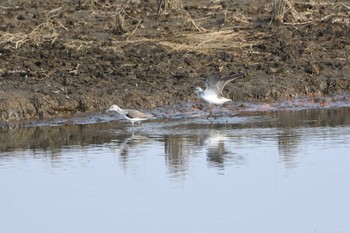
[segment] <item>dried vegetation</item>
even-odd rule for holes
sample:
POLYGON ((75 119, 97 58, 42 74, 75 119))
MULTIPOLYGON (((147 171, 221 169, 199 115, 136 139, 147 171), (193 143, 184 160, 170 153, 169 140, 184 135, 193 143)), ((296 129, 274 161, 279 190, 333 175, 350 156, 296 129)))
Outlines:
MULTIPOLYGON (((142 36, 136 36, 132 40, 131 38, 137 30, 144 27, 140 18, 133 17, 130 12, 130 0, 120 5, 110 5, 104 7, 115 11, 98 10, 94 9, 92 14, 111 18, 114 14, 114 21, 107 22, 105 28, 112 29, 113 33, 124 35, 120 43, 123 43, 125 39, 130 43, 141 43, 145 41, 157 41, 161 44, 176 50, 180 49, 197 50, 200 52, 210 49, 244 48, 259 44, 261 36, 261 32, 257 31, 256 42, 246 40, 247 34, 252 39, 252 33, 245 30, 238 30, 245 28, 256 20, 240 11, 234 12, 229 12, 226 8, 211 6, 214 10, 216 8, 222 10, 217 13, 224 15, 223 23, 234 23, 240 25, 238 26, 228 28, 223 27, 219 28, 207 28, 204 25, 207 18, 194 19, 188 11, 184 10, 173 16, 169 13, 172 9, 179 8, 183 9, 183 5, 177 6, 183 1, 158 0, 159 15, 166 15, 174 20, 179 20, 179 24, 186 25, 187 30, 178 32, 172 39, 162 37, 149 39, 142 36)), ((339 2, 295 2, 292 0, 276 0, 271 4, 266 6, 267 11, 270 11, 270 23, 282 24, 287 26, 292 25, 296 25, 315 24, 326 21, 335 24, 341 24, 347 27, 350 25, 350 20, 349 13, 350 7, 343 3, 339 2), (318 17, 325 7, 333 9, 331 13, 318 17), (347 9, 342 11, 336 11, 336 9, 347 9)), ((47 42, 53 44, 61 35, 62 30, 69 31, 68 26, 66 26, 56 17, 65 10, 63 6, 46 13, 45 20, 37 26, 29 33, 4 31, 0 37, 0 45, 5 47, 17 49, 23 45, 28 43, 37 46, 47 42)), ((87 41, 85 37, 78 49, 88 44, 94 44, 96 41, 87 41)), ((11 9, 11 7, 0 6, 1 9, 11 9)))
POLYGON ((232 99, 273 100, 301 95, 338 93, 343 90, 350 90, 349 74, 350 46, 349 38, 350 26, 350 6, 344 3, 331 1, 315 2, 298 2, 290 0, 276 0, 272 3, 267 1, 262 5, 246 4, 244 0, 237 4, 233 1, 188 1, 183 5, 176 5, 182 1, 158 0, 140 1, 136 0, 114 1, 77 1, 85 4, 67 0, 57 1, 18 1, 22 4, 0 5, 4 17, 0 19, 0 100, 0 120, 67 115, 78 112, 89 112, 100 111, 113 102, 126 107, 153 107, 195 99, 192 86, 202 84, 202 78, 214 72, 220 72, 225 75, 238 71, 247 73, 246 78, 229 87, 232 99), (22 90, 25 94, 16 93, 19 97, 13 100, 10 90, 22 90))

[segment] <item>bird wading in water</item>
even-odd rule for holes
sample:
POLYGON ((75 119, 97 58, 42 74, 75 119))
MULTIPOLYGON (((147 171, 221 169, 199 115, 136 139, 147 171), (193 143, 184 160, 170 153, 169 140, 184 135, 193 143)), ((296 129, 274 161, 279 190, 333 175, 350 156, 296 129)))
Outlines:
POLYGON ((206 88, 204 91, 202 88, 198 87, 195 88, 194 92, 203 100, 210 106, 210 113, 207 118, 207 119, 211 116, 212 112, 212 104, 218 105, 222 105, 225 103, 232 101, 232 100, 224 97, 222 92, 225 86, 226 85, 230 82, 240 77, 244 76, 244 74, 242 73, 238 73, 226 77, 222 77, 222 78, 217 74, 212 75, 205 80, 205 84, 206 88))
POLYGON ((134 123, 137 122, 141 125, 142 128, 144 128, 141 122, 147 120, 154 118, 155 117, 151 114, 141 112, 137 110, 127 109, 123 109, 116 105, 112 105, 108 110, 110 112, 116 112, 132 123, 132 127, 134 130, 134 123))

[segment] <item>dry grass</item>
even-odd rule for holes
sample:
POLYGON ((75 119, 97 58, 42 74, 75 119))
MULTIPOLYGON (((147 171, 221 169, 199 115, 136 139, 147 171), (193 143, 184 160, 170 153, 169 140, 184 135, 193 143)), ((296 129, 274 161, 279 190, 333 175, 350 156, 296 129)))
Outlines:
POLYGON ((319 2, 307 1, 309 2, 295 2, 292 0, 275 0, 272 6, 272 15, 270 23, 274 22, 287 25, 310 24, 324 21, 328 20, 332 23, 336 23, 345 24, 347 27, 349 24, 349 16, 348 12, 350 7, 343 3, 319 2), (329 14, 321 18, 314 17, 313 13, 319 13, 321 7, 325 6, 334 9, 338 8, 338 12, 329 14), (295 9, 296 5, 303 9, 307 9, 305 11, 299 12, 295 9))
POLYGON ((305 19, 304 15, 296 11, 294 7, 294 2, 291 0, 275 0, 273 4, 272 13, 272 17, 271 22, 273 22, 282 23, 286 21, 289 22, 297 22, 304 21, 305 19))
POLYGON ((24 33, 20 32, 16 33, 6 32, 0 37, 0 44, 2 44, 6 47, 13 47, 16 49, 20 48, 23 44, 30 43, 38 46, 46 42, 48 42, 52 44, 56 41, 59 36, 58 28, 62 28, 67 31, 69 30, 61 23, 56 19, 55 13, 61 9, 62 7, 56 9, 49 12, 48 16, 44 22, 40 24, 29 33, 24 33))
MULTIPOLYGON (((246 30, 234 31, 230 28, 216 31, 202 27, 199 22, 208 18, 198 19, 193 19, 189 12, 183 11, 180 17, 186 23, 193 29, 191 32, 181 32, 171 38, 145 39, 136 31, 144 25, 141 25, 142 20, 131 17, 125 13, 125 8, 129 7, 129 1, 127 1, 122 6, 115 6, 117 11, 108 11, 108 18, 112 14, 115 20, 112 26, 114 32, 124 33, 123 40, 113 42, 116 47, 114 50, 118 49, 119 45, 125 43, 141 43, 151 41, 167 47, 173 50, 183 50, 199 52, 207 52, 210 50, 218 50, 248 48, 252 53, 254 45, 262 43, 258 35, 254 32, 246 30), (132 19, 138 21, 137 25, 133 28, 124 21, 127 19, 132 19), (253 38, 247 37, 248 32, 253 38)), ((333 24, 339 24, 350 25, 349 12, 350 7, 342 3, 324 3, 302 2, 295 2, 292 0, 275 0, 272 7, 271 16, 272 22, 279 22, 285 25, 310 24, 327 21, 333 24), (320 8, 326 4, 335 11, 319 19, 316 16, 320 8), (299 9, 306 9, 305 12, 297 12, 295 5, 299 9), (305 5, 311 5, 313 10, 306 10, 311 9, 305 5)), ((46 19, 29 33, 20 32, 12 33, 8 31, 3 33, 0 37, 0 44, 5 47, 17 49, 27 43, 33 44, 37 46, 47 42, 53 44, 59 37, 63 30, 69 31, 57 18, 57 13, 63 8, 61 7, 47 13, 46 19)), ((226 9, 222 9, 225 22, 235 22, 238 26, 245 25, 252 23, 252 19, 239 12, 230 12, 226 9)), ((71 48, 74 48, 78 50, 98 45, 98 41, 92 39, 91 41, 77 40, 63 41, 64 44, 71 48)), ((105 50, 111 48, 101 48, 105 50)), ((113 23, 113 19, 109 21, 113 23)))
POLYGON ((130 0, 128 1, 122 5, 121 6, 121 7, 116 9, 115 23, 114 28, 114 32, 118 34, 123 34, 129 31, 127 26, 126 25, 125 15, 126 16, 125 10, 128 6, 130 2, 130 0))
POLYGON ((241 48, 245 41, 243 32, 235 32, 231 29, 224 29, 222 30, 213 32, 197 33, 199 32, 189 33, 183 33, 178 35, 174 40, 170 41, 159 41, 160 44, 173 50, 184 50, 198 52, 207 52, 211 50, 217 50, 237 48, 241 48))
POLYGON ((172 10, 181 10, 183 9, 182 0, 158 0, 158 14, 162 14, 167 13, 172 10))
MULTIPOLYGON (((113 40, 111 46, 106 46, 100 47, 101 50, 120 52, 125 45, 149 43, 158 44, 165 47, 170 50, 181 51, 186 51, 200 53, 206 53, 219 50, 237 50, 247 49, 251 52, 252 47, 257 44, 262 43, 260 39, 262 35, 250 35, 251 38, 248 43, 246 37, 248 32, 241 31, 235 32, 231 29, 223 29, 219 31, 209 32, 196 32, 180 33, 176 36, 171 38, 171 40, 167 39, 160 39, 138 38, 131 40, 113 40)), ((88 49, 99 45, 96 41, 75 40, 65 44, 66 47, 78 50, 88 49)))

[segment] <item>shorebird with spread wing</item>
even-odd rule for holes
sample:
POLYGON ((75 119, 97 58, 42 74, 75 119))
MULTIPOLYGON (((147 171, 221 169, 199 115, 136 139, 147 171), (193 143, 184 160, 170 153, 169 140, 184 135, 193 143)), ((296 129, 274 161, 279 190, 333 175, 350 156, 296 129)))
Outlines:
POLYGON ((202 88, 198 87, 195 88, 195 93, 202 99, 207 103, 210 105, 210 113, 207 118, 208 119, 211 115, 212 113, 211 104, 221 105, 232 100, 224 97, 222 92, 226 84, 244 75, 243 73, 236 73, 238 74, 229 75, 231 76, 221 78, 218 73, 213 75, 212 75, 205 80, 205 84, 206 88, 204 91, 202 88))

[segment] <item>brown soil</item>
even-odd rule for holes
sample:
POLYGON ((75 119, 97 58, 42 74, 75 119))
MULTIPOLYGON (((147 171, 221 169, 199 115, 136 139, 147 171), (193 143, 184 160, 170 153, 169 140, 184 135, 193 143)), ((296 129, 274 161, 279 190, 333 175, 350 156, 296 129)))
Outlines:
POLYGON ((292 97, 308 95, 334 95, 350 91, 350 1, 337 2, 326 0, 319 3, 311 1, 296 3, 279 15, 271 2, 266 0, 234 1, 229 0, 213 1, 184 1, 184 10, 158 13, 156 0, 141 1, 133 0, 121 6, 120 1, 96 0, 93 9, 86 0, 13 0, 0 2, 0 121, 69 116, 82 112, 88 113, 104 111, 113 103, 130 108, 151 108, 197 100, 193 90, 195 86, 203 86, 204 78, 217 71, 223 76, 238 72, 245 72, 245 77, 227 85, 226 94, 235 100, 274 101, 292 97), (124 24, 117 24, 117 18, 124 24), (122 12, 119 18, 117 12, 122 12))

